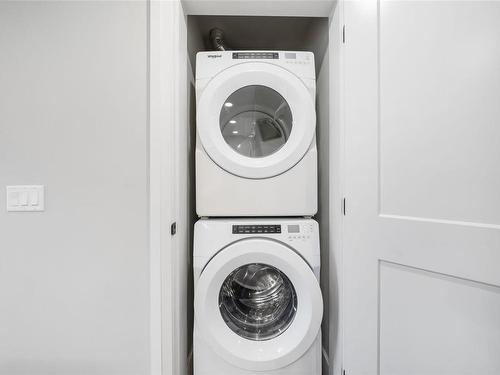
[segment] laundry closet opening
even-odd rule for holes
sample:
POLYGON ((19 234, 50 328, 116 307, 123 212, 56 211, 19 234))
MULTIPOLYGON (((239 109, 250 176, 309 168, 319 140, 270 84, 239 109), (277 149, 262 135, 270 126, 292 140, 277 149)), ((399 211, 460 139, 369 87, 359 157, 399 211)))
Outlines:
MULTIPOLYGON (((189 219, 189 256, 192 257, 192 232, 194 224, 198 218, 196 211, 195 190, 195 165, 196 121, 195 77, 196 67, 196 53, 213 50, 209 32, 215 28, 223 31, 223 40, 229 50, 262 51, 308 51, 314 53, 316 81, 316 141, 318 153, 318 213, 312 217, 319 223, 321 247, 321 283, 324 305, 324 311, 322 329, 323 351, 323 373, 327 374, 331 365, 328 357, 330 341, 329 317, 331 288, 337 285, 329 269, 330 259, 330 214, 329 210, 330 182, 330 147, 329 143, 330 101, 329 19, 320 17, 285 17, 192 15, 187 17, 187 36, 188 96, 187 100, 188 106, 189 131, 187 156, 188 160, 186 174, 188 178, 189 193, 186 210, 186 214, 189 219)), ((188 349, 192 350, 193 304, 193 286, 192 261, 190 257, 188 268, 188 349)))

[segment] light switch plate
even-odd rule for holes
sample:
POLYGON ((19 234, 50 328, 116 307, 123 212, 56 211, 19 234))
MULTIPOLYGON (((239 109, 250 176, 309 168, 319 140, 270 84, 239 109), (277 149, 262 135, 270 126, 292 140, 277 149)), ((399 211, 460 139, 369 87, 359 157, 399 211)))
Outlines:
POLYGON ((6 186, 6 205, 7 211, 12 212, 40 211, 44 211, 44 185, 18 185, 14 186, 6 186))

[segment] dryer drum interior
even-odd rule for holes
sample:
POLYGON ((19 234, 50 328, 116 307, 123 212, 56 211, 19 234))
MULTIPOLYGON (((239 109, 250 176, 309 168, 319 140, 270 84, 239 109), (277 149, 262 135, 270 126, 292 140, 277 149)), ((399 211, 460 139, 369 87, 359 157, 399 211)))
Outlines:
POLYGON ((260 85, 250 85, 238 89, 229 96, 222 107, 219 121, 222 134, 226 142, 237 152, 248 157, 256 158, 269 156, 282 148, 287 141, 292 130, 293 122, 292 112, 286 100, 276 91, 266 86, 260 85))
POLYGON ((253 263, 239 267, 226 277, 222 285, 219 295, 219 309, 224 320, 231 330, 244 338, 257 341, 269 340, 278 336, 290 326, 296 314, 297 308, 297 295, 295 289, 287 276, 278 269, 269 265, 258 263, 253 263))

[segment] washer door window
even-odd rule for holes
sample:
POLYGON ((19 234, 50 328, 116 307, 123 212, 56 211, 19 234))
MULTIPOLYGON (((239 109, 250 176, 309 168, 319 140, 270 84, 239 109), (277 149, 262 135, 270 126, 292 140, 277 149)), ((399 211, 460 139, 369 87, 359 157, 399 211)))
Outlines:
POLYGON ((295 316, 297 309, 297 297, 295 289, 286 275, 275 267, 259 263, 252 263, 240 267, 235 270, 225 279, 219 294, 219 306, 222 317, 231 330, 244 338, 257 341, 267 340, 277 337, 289 327, 295 316))
MULTIPOLYGON (((275 65, 259 62, 237 64, 221 72, 207 83, 197 103, 197 129, 200 140, 209 157, 219 166, 232 174, 246 178, 256 179, 273 177, 286 171, 299 162, 308 150, 313 140, 316 122, 314 103, 308 88, 298 77, 286 70, 275 65)), ((202 81, 196 85, 205 85, 202 81)))
POLYGON ((302 257, 286 246, 275 241, 264 239, 247 239, 233 243, 222 250, 209 261, 196 284, 194 305, 196 334, 222 358, 235 366, 251 371, 270 371, 287 366, 302 356, 311 346, 318 335, 322 319, 323 305, 319 284, 312 270, 302 257))
POLYGON ((242 155, 253 158, 266 157, 280 150, 286 143, 291 134, 293 122, 291 110, 287 102, 278 92, 265 86, 257 85, 242 87, 229 96, 222 107, 220 115, 220 128, 225 141, 237 152, 242 155))

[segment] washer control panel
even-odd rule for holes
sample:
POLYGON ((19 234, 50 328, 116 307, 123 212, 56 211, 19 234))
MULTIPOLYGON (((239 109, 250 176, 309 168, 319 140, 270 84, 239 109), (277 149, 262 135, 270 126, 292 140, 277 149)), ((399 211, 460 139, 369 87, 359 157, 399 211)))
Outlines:
POLYGON ((243 235, 256 234, 283 234, 288 241, 306 241, 310 239, 311 235, 314 231, 312 224, 293 223, 295 224, 286 224, 282 225, 270 224, 254 224, 236 225, 232 225, 232 234, 239 234, 243 235))
POLYGON ((251 225, 232 225, 232 233, 235 234, 245 234, 266 233, 281 233, 281 225, 274 225, 270 224, 266 225, 255 225, 249 224, 251 225))
POLYGON ((287 239, 291 242, 299 240, 306 241, 310 239, 311 238, 311 234, 313 231, 313 225, 311 224, 289 224, 285 227, 287 227, 287 239))

